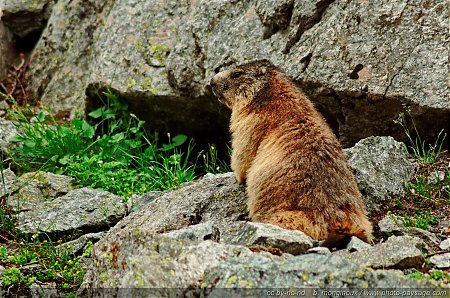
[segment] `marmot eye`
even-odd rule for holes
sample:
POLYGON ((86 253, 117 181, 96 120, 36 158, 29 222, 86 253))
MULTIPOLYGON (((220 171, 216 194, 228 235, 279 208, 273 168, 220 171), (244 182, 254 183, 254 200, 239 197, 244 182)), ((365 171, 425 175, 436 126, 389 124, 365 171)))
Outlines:
POLYGON ((232 73, 231 76, 233 78, 237 78, 243 73, 239 71, 236 71, 232 73))

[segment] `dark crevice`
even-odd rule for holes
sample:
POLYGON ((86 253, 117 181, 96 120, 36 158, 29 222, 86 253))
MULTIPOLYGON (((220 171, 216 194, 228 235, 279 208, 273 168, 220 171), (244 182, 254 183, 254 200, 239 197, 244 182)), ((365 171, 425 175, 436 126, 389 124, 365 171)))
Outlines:
POLYGON ((301 58, 300 62, 304 64, 302 68, 302 72, 305 72, 309 65, 312 57, 312 53, 311 52, 309 53, 305 56, 302 58, 301 58))
POLYGON ((294 5, 294 1, 291 1, 274 8, 274 12, 269 16, 265 16, 258 14, 262 23, 263 23, 265 27, 263 35, 263 39, 268 39, 273 35, 280 31, 286 30, 289 26, 292 18, 294 5))
POLYGON ((326 10, 335 0, 325 0, 319 1, 316 5, 316 9, 314 14, 310 16, 302 16, 299 21, 295 34, 289 38, 285 47, 283 51, 284 54, 289 54, 290 50, 301 38, 304 33, 305 32, 321 21, 323 15, 326 10))

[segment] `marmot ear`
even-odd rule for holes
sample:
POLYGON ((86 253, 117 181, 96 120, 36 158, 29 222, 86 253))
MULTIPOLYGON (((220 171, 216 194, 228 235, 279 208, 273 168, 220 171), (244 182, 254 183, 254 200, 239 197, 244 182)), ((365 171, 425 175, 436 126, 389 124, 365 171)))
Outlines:
POLYGON ((266 68, 265 66, 260 68, 259 67, 258 76, 262 76, 266 74, 267 72, 267 66, 266 68))

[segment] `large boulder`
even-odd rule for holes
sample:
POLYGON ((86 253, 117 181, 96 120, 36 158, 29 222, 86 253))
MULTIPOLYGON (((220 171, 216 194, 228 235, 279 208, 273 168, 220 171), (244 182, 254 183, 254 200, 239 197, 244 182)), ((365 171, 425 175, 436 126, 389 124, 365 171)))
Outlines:
POLYGON ((5 170, 2 175, 6 178, 4 186, 0 181, 0 186, 5 189, 0 194, 8 194, 8 206, 17 216, 17 229, 23 233, 44 235, 54 238, 61 237, 67 239, 89 233, 107 230, 126 215, 128 210, 124 199, 109 192, 87 188, 77 188, 73 184, 73 179, 66 176, 43 172, 34 172, 26 173, 17 179, 10 170, 5 170))
POLYGON ((50 15, 53 6, 56 1, 57 0, 0 0, 0 6, 3 12, 3 16, 2 19, 4 24, 10 29, 12 33, 16 35, 20 38, 24 38, 31 33, 38 32, 39 34, 43 30, 50 15))
POLYGON ((402 194, 404 190, 404 186, 411 177, 414 172, 416 165, 410 158, 405 144, 396 141, 391 137, 370 137, 360 141, 353 147, 345 150, 346 156, 355 174, 359 188, 365 199, 366 205, 369 212, 376 211, 385 204, 394 196, 402 194))
POLYGON ((404 137, 403 128, 391 122, 407 108, 423 137, 434 138, 443 127, 447 129, 450 118, 449 91, 447 87, 448 40, 447 27, 448 8, 445 2, 436 0, 428 1, 413 0, 391 1, 310 0, 258 1, 254 0, 234 1, 155 1, 93 0, 78 2, 61 0, 53 11, 46 29, 33 54, 31 65, 31 89, 41 98, 44 105, 51 106, 54 111, 84 109, 85 92, 89 99, 88 107, 96 104, 95 98, 108 86, 116 90, 151 127, 163 131, 181 132, 211 140, 226 132, 228 112, 217 103, 208 87, 210 76, 227 67, 260 58, 268 58, 287 72, 313 99, 345 146, 350 146, 360 139, 372 135, 392 135, 398 138, 404 137))

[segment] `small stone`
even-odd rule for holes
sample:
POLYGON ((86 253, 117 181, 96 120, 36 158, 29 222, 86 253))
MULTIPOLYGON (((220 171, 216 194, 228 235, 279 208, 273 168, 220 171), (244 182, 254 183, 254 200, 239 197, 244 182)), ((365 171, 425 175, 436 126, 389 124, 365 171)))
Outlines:
POLYGON ((450 250, 450 238, 445 239, 447 240, 442 241, 439 245, 440 249, 445 250, 450 250))
POLYGON ((397 232, 401 231, 404 226, 403 222, 400 220, 396 220, 391 216, 386 216, 381 220, 379 221, 378 225, 380 229, 380 232, 385 233, 390 233, 397 232))
POLYGON ((351 252, 357 251, 361 251, 369 249, 372 247, 371 245, 363 241, 357 237, 353 236, 352 236, 350 241, 347 246, 346 249, 351 252))
POLYGON ((445 172, 443 171, 435 171, 430 174, 427 179, 429 184, 435 184, 444 181, 445 177, 445 172))
POLYGON ((439 269, 443 269, 450 268, 450 253, 443 253, 445 254, 441 254, 435 255, 430 257, 429 260, 435 267, 439 269))
POLYGON ((161 235, 182 240, 201 241, 206 240, 211 238, 213 228, 211 222, 202 223, 177 230, 171 231, 161 235))
POLYGON ((221 242, 251 246, 249 245, 261 245, 270 248, 279 249, 281 252, 296 255, 303 254, 309 249, 313 247, 313 240, 308 236, 302 232, 297 230, 287 230, 274 225, 254 222, 241 222, 239 223, 235 223, 223 224, 217 228, 220 233, 220 237, 214 236, 214 238, 220 238, 221 242))
POLYGON ((326 247, 314 247, 309 249, 308 249, 306 253, 309 254, 315 254, 326 255, 331 254, 331 251, 326 247))

